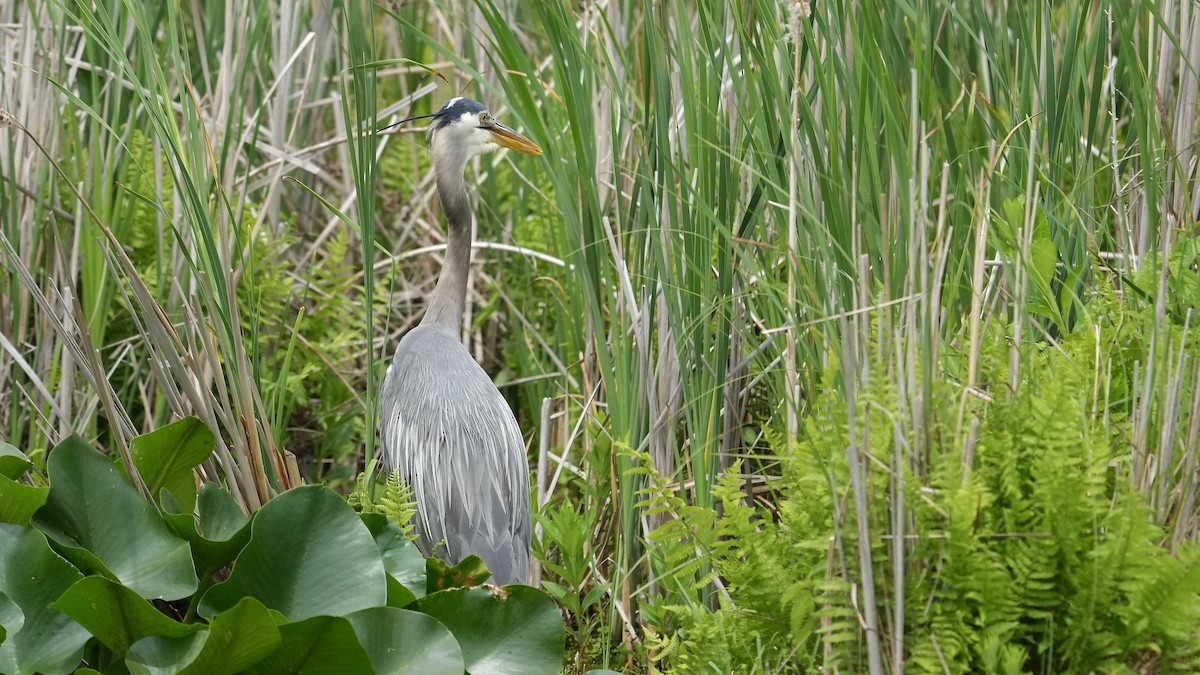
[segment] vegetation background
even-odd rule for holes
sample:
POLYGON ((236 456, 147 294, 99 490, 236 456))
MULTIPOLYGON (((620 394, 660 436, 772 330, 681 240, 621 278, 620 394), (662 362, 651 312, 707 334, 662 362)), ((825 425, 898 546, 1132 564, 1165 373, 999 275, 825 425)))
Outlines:
POLYGON ((472 95, 544 148, 541 158, 489 154, 473 164, 478 243, 463 338, 510 399, 529 444, 538 519, 535 580, 561 603, 569 630, 567 672, 600 666, 632 672, 1193 672, 1200 667, 1200 339, 1193 327, 1200 290, 1200 184, 1197 180, 1200 6, 1192 0, 958 0, 513 1, 239 2, 17 0, 0 6, 0 435, 34 463, 25 483, 44 485, 48 450, 74 431, 121 456, 134 436, 193 414, 216 434, 215 453, 198 471, 223 483, 246 513, 302 481, 348 490, 374 453, 374 395, 396 339, 418 320, 436 276, 444 233, 420 128, 368 133, 398 118, 432 112, 452 95, 472 95))

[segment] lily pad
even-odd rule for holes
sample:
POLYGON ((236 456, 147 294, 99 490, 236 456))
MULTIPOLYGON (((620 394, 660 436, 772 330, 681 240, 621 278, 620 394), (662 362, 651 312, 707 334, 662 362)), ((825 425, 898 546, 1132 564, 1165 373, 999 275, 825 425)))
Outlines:
POLYGON ((34 513, 45 504, 49 494, 49 488, 30 486, 17 481, 5 475, 0 474, 0 521, 20 525, 28 525, 34 513))
POLYGON ((206 577, 234 560, 250 538, 249 520, 226 490, 216 483, 206 483, 199 493, 196 503, 195 513, 185 511, 168 492, 163 495, 164 518, 172 530, 190 543, 195 564, 199 572, 206 577))
POLYGON ((213 450, 215 440, 212 431, 196 417, 188 417, 133 439, 130 445, 130 455, 151 495, 158 499, 163 488, 169 491, 182 507, 182 512, 191 513, 194 508, 197 494, 193 468, 207 460, 213 450))
POLYGON ((405 607, 417 598, 426 594, 426 560, 417 548, 401 529, 381 514, 365 513, 359 515, 370 531, 383 558, 384 565, 389 577, 387 606, 400 608, 405 607))
POLYGON ((340 675, 373 675, 371 661, 358 639, 350 622, 343 617, 327 616, 315 616, 296 623, 284 623, 278 627, 282 640, 275 652, 246 671, 254 675, 287 675, 299 673, 336 673, 340 675))
POLYGON ((24 613, 18 605, 14 602, 4 593, 0 592, 0 644, 6 638, 9 632, 15 633, 20 630, 24 623, 24 613))
POLYGON ((253 597, 295 622, 318 615, 339 616, 365 608, 385 605, 387 598, 386 574, 380 552, 366 526, 341 497, 322 486, 305 486, 288 491, 267 503, 252 519, 250 540, 238 556, 228 580, 210 589, 199 604, 202 616, 212 616, 230 607, 244 596, 253 597))
POLYGON ((0 646, 0 672, 15 675, 37 672, 49 675, 71 672, 78 663, 84 646, 89 637, 87 630, 66 615, 52 609, 48 606, 82 576, 76 569, 52 550, 43 534, 32 529, 8 524, 0 524, 0 591, 7 599, 0 614, 7 636, 0 646))
POLYGON ((233 675, 271 654, 281 643, 281 637, 270 611, 261 603, 252 598, 244 598, 231 609, 216 616, 210 626, 208 637, 200 654, 180 675, 233 675))
POLYGON ((0 476, 6 477, 15 480, 21 477, 28 469, 32 464, 22 452, 13 446, 0 440, 0 476))
POLYGON ((241 672, 276 651, 281 643, 280 633, 271 612, 261 603, 251 598, 245 598, 231 609, 216 616, 205 631, 183 638, 150 638, 137 643, 132 647, 126 660, 131 672, 140 675, 233 675, 241 672))
POLYGON ((388 607, 361 610, 346 616, 371 660, 374 671, 380 675, 461 675, 465 668, 462 651, 452 633, 436 619, 422 613, 388 607))
POLYGON ((124 656, 131 645, 149 636, 182 637, 200 630, 200 625, 179 623, 164 615, 131 590, 102 577, 93 576, 81 579, 68 589, 51 607, 66 614, 83 626, 104 645, 120 656, 124 656))
POLYGON ((124 665, 131 675, 175 675, 181 672, 181 668, 194 660, 204 646, 209 634, 209 630, 202 630, 180 638, 169 638, 158 636, 147 637, 131 646, 124 661, 124 665))
POLYGON ((48 465, 51 487, 46 504, 33 516, 33 524, 60 546, 65 555, 82 568, 95 569, 146 598, 177 599, 191 595, 198 587, 188 543, 173 535, 153 507, 136 492, 110 460, 89 446, 79 436, 71 436, 58 445, 50 454, 48 465))
POLYGON ((445 590, 430 594, 418 601, 419 610, 437 619, 453 633, 462 648, 467 671, 480 675, 557 675, 560 671, 564 653, 565 631, 561 614, 556 604, 543 592, 528 586, 512 585, 501 588, 462 588, 445 590))

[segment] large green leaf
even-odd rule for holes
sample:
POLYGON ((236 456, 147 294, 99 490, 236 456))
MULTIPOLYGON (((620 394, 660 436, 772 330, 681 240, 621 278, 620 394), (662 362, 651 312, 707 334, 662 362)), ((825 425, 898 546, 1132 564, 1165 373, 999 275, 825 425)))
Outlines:
POLYGON ((167 638, 159 636, 148 637, 132 645, 123 663, 131 675, 175 675, 181 672, 182 668, 196 659, 210 634, 208 630, 201 631, 179 638, 167 638))
POLYGON ((0 440, 0 475, 15 480, 22 476, 32 464, 24 454, 13 446, 0 440))
POLYGON ((7 524, 0 524, 0 591, 10 602, 0 616, 8 637, 0 646, 0 673, 15 675, 38 672, 50 675, 69 672, 78 664, 82 649, 89 636, 87 631, 68 616, 50 608, 50 604, 82 576, 78 571, 54 552, 42 534, 33 529, 7 524))
POLYGON ((280 633, 270 611, 254 598, 244 598, 231 609, 214 617, 207 630, 181 639, 151 638, 136 643, 130 650, 126 661, 130 671, 136 675, 234 675, 275 652, 281 644, 280 633))
POLYGON ((153 497, 159 499, 161 490, 168 489, 182 508, 182 512, 191 513, 196 502, 196 487, 192 469, 206 460, 212 453, 215 439, 208 427, 195 417, 188 417, 133 439, 130 445, 130 454, 138 471, 153 497))
POLYGON ((388 520, 384 515, 376 513, 359 514, 370 531, 383 558, 385 569, 390 577, 388 587, 388 607, 406 607, 413 600, 424 595, 426 587, 426 560, 417 548, 398 526, 388 520), (403 587, 397 590, 396 585, 403 587))
POLYGON ((46 503, 50 488, 25 485, 5 475, 0 475, 0 521, 20 525, 28 525, 34 513, 46 503))
POLYGON ((402 608, 407 607, 413 603, 417 597, 414 593, 389 574, 387 580, 386 606, 396 608, 402 608))
POLYGON ((200 603, 201 615, 210 616, 229 607, 246 595, 256 598, 293 621, 319 615, 338 616, 369 607, 383 606, 387 599, 386 573, 379 550, 363 522, 341 497, 322 486, 305 486, 288 491, 267 503, 252 519, 250 541, 238 556, 228 580, 210 589, 200 603))
POLYGON ((219 569, 232 561, 249 540, 250 535, 249 520, 237 505, 230 494, 218 484, 207 482, 198 495, 195 512, 182 512, 182 508, 171 496, 163 495, 164 518, 172 530, 191 544, 195 565, 202 575, 206 575, 219 569))
POLYGON ((15 634, 24 624, 24 614, 18 605, 14 602, 4 593, 0 591, 0 643, 2 643, 10 631, 15 634))
POLYGON ((47 503, 34 515, 33 524, 60 545, 65 555, 81 567, 96 569, 146 598, 177 599, 191 595, 198 587, 188 543, 174 536, 151 505, 137 493, 111 461, 76 436, 70 436, 50 453, 48 468, 51 486, 47 503))
POLYGON ((465 668, 462 652, 453 634, 433 617, 421 613, 389 607, 364 609, 346 616, 370 658, 374 671, 380 675, 402 674, 423 675, 461 675, 465 668))
POLYGON ((215 483, 206 483, 199 496, 198 503, 198 532, 208 540, 222 542, 229 541, 243 532, 244 527, 249 521, 228 491, 215 483))
POLYGON ((10 444, 0 441, 0 521, 20 525, 28 525, 33 514, 45 503, 49 489, 44 487, 35 487, 18 482, 19 478, 33 465, 24 454, 10 444))
POLYGON ((94 637, 119 656, 124 656, 131 645, 148 636, 183 637, 200 629, 200 625, 179 623, 164 615, 133 591, 102 577, 92 576, 81 579, 65 592, 51 607, 65 613, 90 631, 94 637))
POLYGON ((250 597, 241 599, 233 608, 214 617, 210 626, 208 638, 201 653, 180 675, 232 675, 259 661, 277 649, 281 643, 281 637, 269 610, 260 602, 250 597))
POLYGON ((426 596, 418 601, 418 610, 436 618, 453 633, 462 648, 467 670, 478 675, 537 675, 541 673, 552 675, 559 673, 564 653, 565 629, 559 609, 545 593, 528 586, 514 585, 501 588, 466 588, 443 590, 426 596))
POLYGON ((257 675, 284 675, 316 673, 326 673, 330 675, 353 675, 357 673, 371 675, 373 671, 370 658, 358 640, 353 628, 346 618, 332 616, 315 616, 296 623, 284 623, 278 627, 283 642, 275 652, 245 672, 257 675))

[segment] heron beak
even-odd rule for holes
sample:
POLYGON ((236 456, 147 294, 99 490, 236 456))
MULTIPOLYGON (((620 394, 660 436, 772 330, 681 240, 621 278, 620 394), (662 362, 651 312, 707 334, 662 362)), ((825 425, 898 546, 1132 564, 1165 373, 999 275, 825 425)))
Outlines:
POLYGON ((492 133, 492 140, 497 144, 503 147, 522 153, 534 155, 538 155, 542 154, 541 148, 531 141, 505 125, 499 123, 495 123, 487 129, 492 133))

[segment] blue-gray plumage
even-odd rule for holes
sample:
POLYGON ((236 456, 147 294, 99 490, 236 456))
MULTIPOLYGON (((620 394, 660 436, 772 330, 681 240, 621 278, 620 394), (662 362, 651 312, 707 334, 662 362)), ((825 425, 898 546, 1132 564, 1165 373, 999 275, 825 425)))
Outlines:
POLYGON ((448 223, 447 248, 443 268, 421 324, 402 337, 383 383, 379 398, 381 461, 385 471, 397 470, 413 492, 417 507, 418 545, 426 555, 435 555, 453 564, 474 553, 484 560, 497 584, 527 583, 531 522, 528 463, 523 439, 511 409, 484 370, 477 364, 460 340, 471 247, 472 214, 463 176, 468 159, 501 146, 529 154, 542 153, 536 145, 495 120, 480 103, 462 97, 451 99, 434 117, 429 129, 438 191, 448 223))

